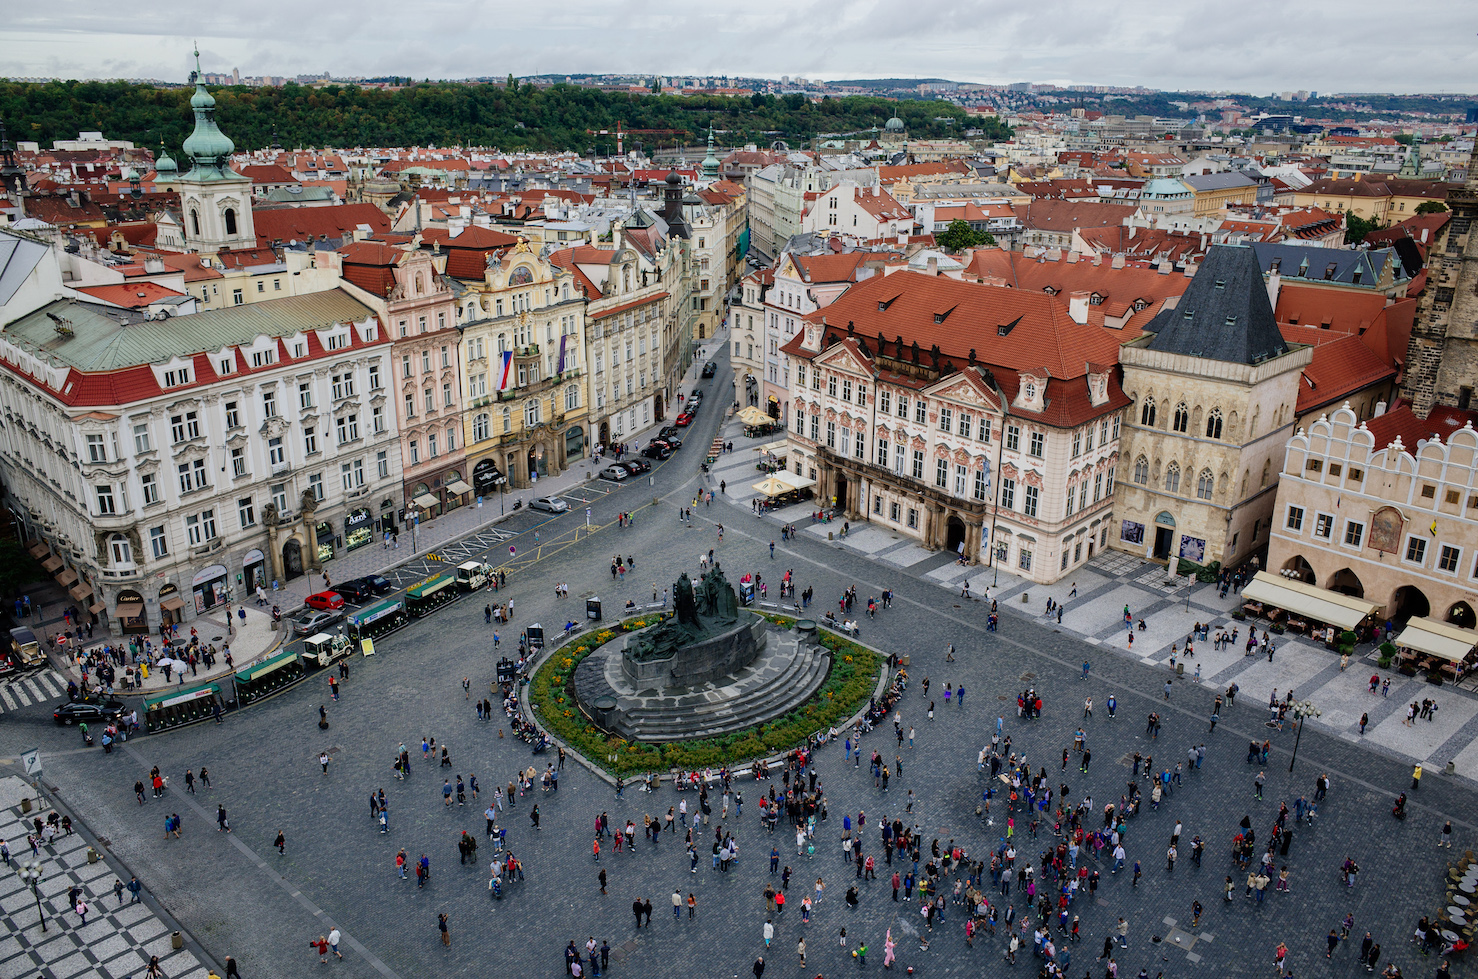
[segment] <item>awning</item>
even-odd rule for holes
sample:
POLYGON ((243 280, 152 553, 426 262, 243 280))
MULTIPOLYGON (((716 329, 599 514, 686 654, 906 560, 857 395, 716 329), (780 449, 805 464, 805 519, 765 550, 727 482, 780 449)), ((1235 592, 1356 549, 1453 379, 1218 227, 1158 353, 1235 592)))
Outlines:
POLYGON ((447 484, 447 488, 452 492, 459 495, 469 493, 473 491, 473 487, 464 481, 460 480, 456 480, 447 484))
POLYGON ((772 474, 774 478, 787 484, 793 489, 799 490, 814 486, 817 481, 782 469, 772 474))
POLYGON ((1265 572, 1256 573, 1253 579, 1243 590, 1242 595, 1245 600, 1260 602, 1347 630, 1352 629, 1378 608, 1378 604, 1265 572))
POLYGON ((69 589, 69 593, 74 601, 80 602, 85 601, 92 592, 92 588, 84 583, 76 585, 69 589))
POLYGON ((184 607, 184 599, 177 594, 168 596, 160 601, 160 609, 173 611, 178 610, 184 607))
POLYGON ((437 497, 428 493, 419 495, 414 498, 414 502, 420 507, 424 509, 429 509, 437 506, 440 502, 437 497))
POLYGON ((1394 640, 1396 644, 1446 659, 1453 662, 1461 662, 1469 656, 1478 642, 1478 632, 1459 628, 1450 623, 1427 618, 1413 618, 1394 640))
POLYGON ((785 454, 788 448, 788 441, 784 440, 777 441, 756 447, 756 451, 764 453, 775 454, 785 454))
POLYGON ((792 491, 793 487, 777 478, 771 477, 759 483, 753 484, 753 488, 764 496, 772 498, 792 491))
POLYGON ((63 566, 65 561, 60 557, 54 555, 42 562, 43 568, 49 573, 54 572, 63 566))
POLYGON ((126 619, 137 618, 143 613, 143 606, 142 602, 132 601, 127 602, 120 602, 116 608, 116 616, 121 619, 126 619))
POLYGON ((768 424, 774 422, 773 418, 755 406, 748 406, 740 411, 737 416, 741 423, 752 426, 768 424))
POLYGON ((35 558, 39 559, 49 552, 49 545, 44 541, 38 540, 28 548, 28 552, 35 558))
POLYGON ((68 569, 55 576, 57 583, 64 587, 70 586, 78 581, 78 577, 76 573, 70 569, 68 569))
POLYGON ((99 601, 89 606, 89 613, 96 614, 106 610, 106 603, 99 601))

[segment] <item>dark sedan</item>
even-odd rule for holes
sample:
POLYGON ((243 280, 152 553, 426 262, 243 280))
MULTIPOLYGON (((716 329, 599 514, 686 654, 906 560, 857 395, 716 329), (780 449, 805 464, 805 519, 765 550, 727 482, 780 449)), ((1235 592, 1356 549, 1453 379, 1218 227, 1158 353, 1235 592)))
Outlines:
POLYGON ((366 599, 373 596, 375 592, 370 582, 363 578, 359 578, 339 583, 334 589, 347 601, 358 603, 362 602, 366 599))
POLYGON ((118 700, 99 701, 95 700, 82 700, 63 703, 54 710, 53 717, 57 725, 68 725, 81 722, 90 723, 113 720, 122 714, 126 708, 125 704, 118 700))
POLYGON ((706 363, 702 369, 701 374, 702 378, 711 378, 715 376, 717 369, 717 365, 712 361, 706 363))
POLYGON ((628 459, 618 463, 623 466, 633 475, 637 475, 648 471, 652 468, 649 463, 641 459, 628 459))

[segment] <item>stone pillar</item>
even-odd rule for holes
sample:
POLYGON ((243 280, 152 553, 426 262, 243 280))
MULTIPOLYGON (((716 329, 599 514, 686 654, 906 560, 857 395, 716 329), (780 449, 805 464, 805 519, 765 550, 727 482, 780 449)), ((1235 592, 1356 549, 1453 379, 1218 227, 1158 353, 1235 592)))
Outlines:
POLYGON ((980 563, 979 555, 981 550, 983 529, 982 522, 966 521, 966 535, 965 542, 966 556, 970 564, 975 565, 980 563))
POLYGON ((282 562, 282 557, 278 533, 279 529, 275 519, 268 526, 268 556, 272 570, 272 580, 279 581, 286 581, 282 562))

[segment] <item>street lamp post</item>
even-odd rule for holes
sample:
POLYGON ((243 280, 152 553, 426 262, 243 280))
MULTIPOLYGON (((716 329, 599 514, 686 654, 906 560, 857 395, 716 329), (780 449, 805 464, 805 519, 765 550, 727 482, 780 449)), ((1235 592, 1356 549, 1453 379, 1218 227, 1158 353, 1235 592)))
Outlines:
POLYGON ((39 860, 34 859, 21 863, 18 873, 23 882, 31 888, 36 903, 40 925, 43 932, 47 931, 45 918, 39 897, 39 885, 43 878, 43 868, 39 860))
POLYGON ((1297 723, 1297 730, 1294 751, 1290 762, 1289 773, 1293 772, 1299 746, 1304 719, 1311 716, 1316 717, 1321 716, 1322 711, 1309 700, 1304 700, 1295 704, 1293 710, 1297 723))

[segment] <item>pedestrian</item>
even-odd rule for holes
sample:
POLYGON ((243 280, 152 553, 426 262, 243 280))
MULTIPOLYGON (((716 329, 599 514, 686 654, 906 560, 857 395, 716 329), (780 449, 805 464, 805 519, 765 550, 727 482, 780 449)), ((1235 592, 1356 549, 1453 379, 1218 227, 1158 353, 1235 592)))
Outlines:
POLYGON ((450 947, 451 942, 448 924, 448 916, 445 912, 438 915, 438 929, 440 933, 441 941, 444 947, 450 947))
POLYGON ((283 831, 279 830, 274 841, 274 845, 279 851, 280 856, 285 854, 285 836, 283 831))
POLYGON ((806 944, 803 937, 798 940, 797 947, 797 952, 799 960, 799 965, 804 968, 806 964, 806 944))
POLYGON ((339 950, 339 945, 341 938, 341 933, 335 925, 331 930, 327 937, 328 943, 330 948, 333 953, 340 961, 343 957, 339 950))

